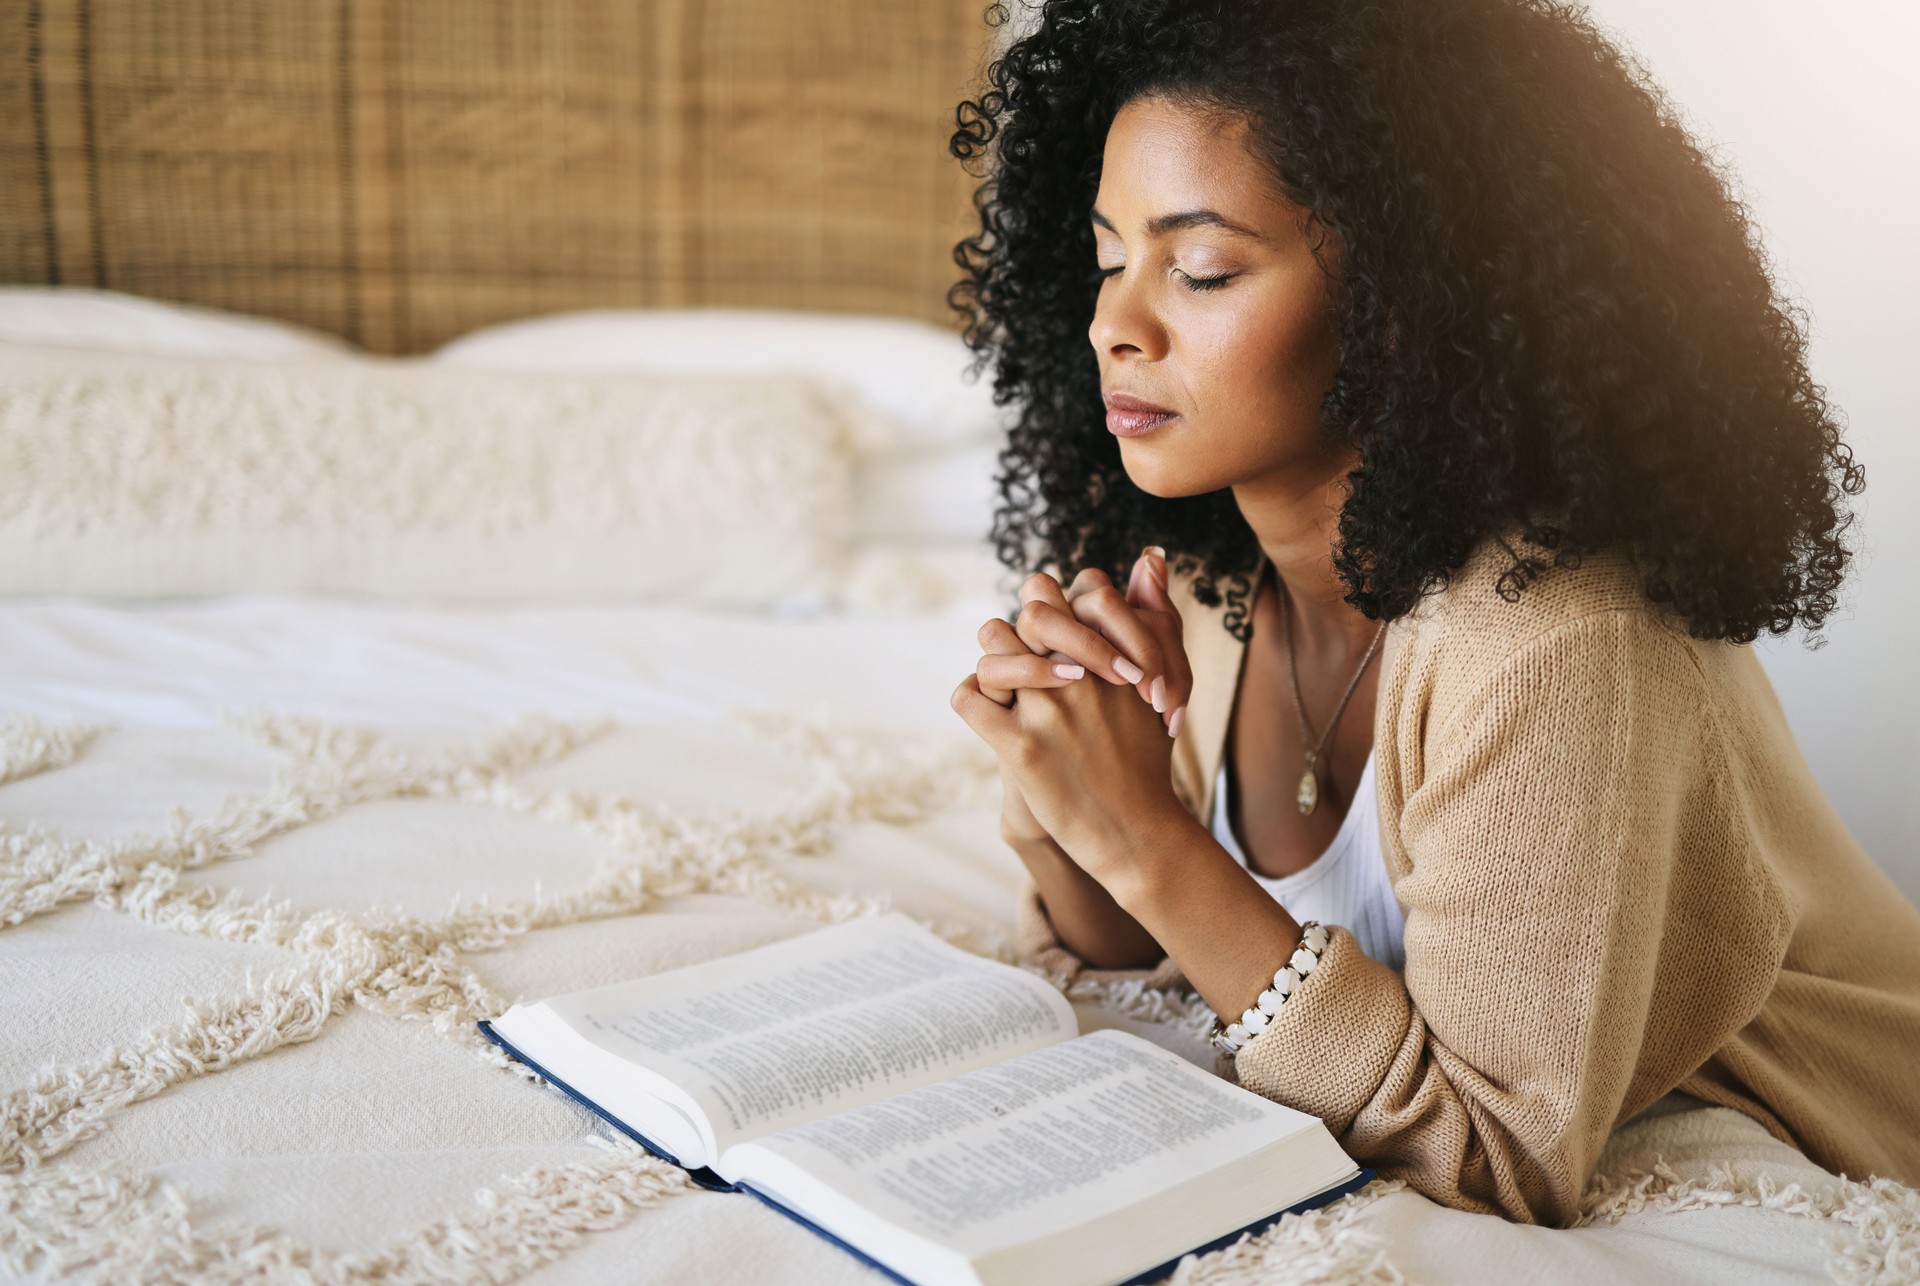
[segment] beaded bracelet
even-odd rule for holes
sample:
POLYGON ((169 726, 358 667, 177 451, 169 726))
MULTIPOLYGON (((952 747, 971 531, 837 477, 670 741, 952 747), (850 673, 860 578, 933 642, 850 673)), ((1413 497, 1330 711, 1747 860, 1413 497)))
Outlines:
POLYGON ((1247 1008, 1237 1022, 1224 1026, 1216 1014, 1207 1038, 1217 1047, 1229 1054, 1234 1054, 1264 1030, 1294 993, 1303 978, 1314 970, 1328 944, 1327 933, 1317 921, 1307 921, 1302 925, 1303 935, 1300 943, 1284 965, 1274 973, 1270 987, 1262 991, 1255 1006, 1247 1008))

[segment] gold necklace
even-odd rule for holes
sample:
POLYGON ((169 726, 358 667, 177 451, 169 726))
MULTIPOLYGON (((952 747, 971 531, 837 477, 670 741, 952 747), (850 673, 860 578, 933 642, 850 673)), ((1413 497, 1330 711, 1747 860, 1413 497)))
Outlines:
POLYGON ((1296 799, 1298 810, 1303 816, 1315 812, 1319 798, 1316 767, 1328 741, 1367 667, 1380 647, 1386 628, 1386 622, 1382 621, 1324 730, 1317 740, 1313 737, 1305 711, 1298 679, 1288 611, 1288 596, 1284 586, 1276 575, 1276 586, 1280 594, 1281 625, 1291 683, 1301 730, 1306 767, 1297 786, 1296 799))

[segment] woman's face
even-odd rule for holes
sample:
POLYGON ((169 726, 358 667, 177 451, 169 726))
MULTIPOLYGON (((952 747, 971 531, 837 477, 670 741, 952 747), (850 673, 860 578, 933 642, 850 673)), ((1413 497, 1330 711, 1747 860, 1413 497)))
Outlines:
POLYGON ((1134 484, 1159 497, 1187 496, 1263 481, 1309 483, 1345 469, 1348 452, 1321 431, 1320 405, 1341 362, 1324 273, 1309 251, 1304 210, 1283 198, 1264 163, 1246 149, 1246 121, 1147 97, 1132 100, 1118 112, 1106 140, 1102 175, 1092 215, 1098 263, 1104 273, 1089 336, 1098 357, 1109 429, 1119 434, 1123 464, 1134 484), (1116 395, 1166 409, 1170 417, 1117 413, 1116 395))

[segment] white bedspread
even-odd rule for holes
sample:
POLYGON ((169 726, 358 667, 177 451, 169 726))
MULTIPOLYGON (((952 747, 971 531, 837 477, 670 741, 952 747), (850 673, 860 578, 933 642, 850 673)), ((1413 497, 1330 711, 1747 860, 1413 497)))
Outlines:
MULTIPOLYGON (((124 1280, 376 1280, 857 1283, 878 1275, 747 1197, 700 1191, 507 1066, 472 1032, 472 1021, 511 1002, 637 975, 772 941, 833 917, 893 905, 976 950, 1005 953, 1018 864, 998 841, 992 762, 947 709, 946 694, 971 665, 985 598, 918 615, 782 619, 665 609, 418 609, 270 598, 127 609, 55 601, 0 605, 0 960, 0 1270, 124 1280)), ((1615 1138, 1584 1229, 1551 1232, 1453 1212, 1385 1184, 1181 1269, 1182 1282, 1887 1282, 1920 1280, 1920 1199, 1902 1189, 1836 1181, 1732 1112, 1699 1108, 1628 1125, 1615 1138)), ((1122 1024, 1212 1066, 1193 1019, 1153 996, 1076 996, 1084 1025, 1122 1024)))

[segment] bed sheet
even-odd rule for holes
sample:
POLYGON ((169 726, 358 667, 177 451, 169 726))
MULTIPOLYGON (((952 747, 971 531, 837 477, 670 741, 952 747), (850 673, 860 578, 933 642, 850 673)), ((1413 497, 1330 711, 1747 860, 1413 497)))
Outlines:
MULTIPOLYGON (((274 596, 129 608, 65 601, 2 603, 0 608, 0 1267, 47 1279, 207 1281, 877 1282, 872 1271, 745 1197, 700 1191, 515 1071, 471 1027, 506 1004, 743 950, 848 915, 895 907, 971 949, 1007 958, 1018 863, 998 840, 993 762, 946 707, 994 599, 980 593, 929 611, 787 618, 667 608, 430 608, 274 596)), ((1388 1183, 1180 1268, 1180 1282, 1897 1281, 1920 1277, 1920 1205, 1908 1191, 1839 1181, 1721 1108, 1667 1111, 1621 1129, 1590 1197, 1590 1226, 1555 1232, 1449 1211, 1388 1183)), ((1084 1027, 1123 1025, 1210 1068, 1198 1007, 1152 993, 1086 990, 1071 994, 1084 1027)))

